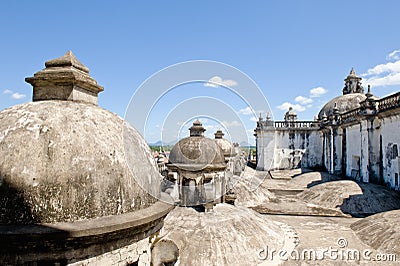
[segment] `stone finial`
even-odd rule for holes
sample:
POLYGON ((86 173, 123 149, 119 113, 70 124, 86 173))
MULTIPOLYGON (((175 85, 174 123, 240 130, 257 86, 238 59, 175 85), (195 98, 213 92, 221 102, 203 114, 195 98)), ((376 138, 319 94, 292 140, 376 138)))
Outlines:
POLYGON ((35 75, 24 80, 33 86, 33 101, 54 100, 74 101, 91 103, 97 105, 98 101, 98 93, 104 90, 89 74, 89 69, 81 63, 78 60, 70 50, 64 56, 44 62, 46 68, 34 74, 35 75))
POLYGON ((339 115, 339 109, 336 101, 334 104, 333 110, 333 114, 337 115, 338 113, 339 115))
POLYGON ((215 139, 222 139, 225 134, 223 133, 221 129, 220 129, 215 132, 217 133, 214 133, 215 139))
POLYGON ((326 112, 324 112, 322 118, 323 121, 327 121, 327 116, 326 112))
POLYGON ((260 113, 258 121, 261 122, 262 122, 263 118, 262 119, 262 114, 260 113))
POLYGON ((366 94, 367 98, 369 99, 373 97, 373 95, 371 91, 371 87, 372 86, 368 85, 368 90, 366 94))
POLYGON ((352 68, 349 74, 349 77, 357 77, 357 75, 354 69, 355 68, 352 68))
POLYGON ((377 111, 377 103, 373 94, 372 94, 370 85, 368 85, 368 92, 366 93, 366 97, 365 101, 361 102, 360 103, 363 115, 375 115, 377 111))
POLYGON ((88 74, 89 73, 89 69, 80 62, 79 62, 75 56, 72 52, 73 51, 67 51, 67 53, 63 56, 59 58, 53 59, 46 62, 45 61, 45 66, 46 68, 57 67, 73 67, 84 72, 88 74))
POLYGON ((202 124, 199 120, 195 120, 193 123, 192 127, 189 128, 190 134, 191 137, 196 136, 204 137, 204 133, 206 130, 202 125, 202 124))

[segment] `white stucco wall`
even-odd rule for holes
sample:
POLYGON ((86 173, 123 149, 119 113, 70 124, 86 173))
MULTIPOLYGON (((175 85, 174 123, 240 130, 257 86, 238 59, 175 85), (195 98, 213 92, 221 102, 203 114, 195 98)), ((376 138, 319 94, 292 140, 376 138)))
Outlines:
POLYGON ((388 117, 382 119, 381 122, 382 149, 383 155, 383 178, 386 184, 388 182, 393 189, 395 185, 395 175, 396 173, 400 175, 398 171, 398 159, 394 158, 390 159, 389 151, 388 148, 394 146, 389 144, 397 144, 397 153, 400 154, 399 148, 400 146, 400 115, 396 115, 388 117))
POLYGON ((273 168, 273 161, 275 145, 275 134, 274 130, 267 130, 269 131, 264 131, 257 133, 257 169, 260 170, 268 170, 273 168))
POLYGON ((341 124, 337 130, 326 127, 322 129, 308 130, 300 129, 278 128, 260 131, 257 137, 258 142, 257 149, 259 162, 259 169, 263 170, 276 169, 284 169, 296 167, 301 159, 301 168, 323 166, 331 173, 340 173, 344 168, 346 176, 365 182, 385 182, 389 187, 400 190, 400 116, 398 108, 380 113, 375 116, 359 116, 354 125, 346 124, 341 124), (346 146, 342 146, 344 133, 346 146), (332 150, 332 139, 334 148, 332 150), (345 153, 345 158, 341 157, 345 153))
POLYGON ((360 126, 361 125, 357 124, 346 128, 346 176, 352 177, 352 170, 362 170, 360 169, 356 169, 355 162, 355 157, 358 157, 358 159, 361 165, 361 141, 360 126))
POLYGON ((309 142, 307 148, 307 154, 306 152, 307 159, 305 160, 309 166, 313 167, 322 166, 323 164, 322 160, 323 156, 323 137, 322 132, 318 131, 313 131, 311 132, 310 133, 309 142))
POLYGON ((259 162, 257 166, 260 170, 281 169, 286 169, 296 167, 310 168, 320 166, 322 165, 322 155, 323 149, 321 133, 316 130, 295 130, 291 131, 282 129, 278 129, 270 131, 264 131, 257 134, 257 154, 259 162))

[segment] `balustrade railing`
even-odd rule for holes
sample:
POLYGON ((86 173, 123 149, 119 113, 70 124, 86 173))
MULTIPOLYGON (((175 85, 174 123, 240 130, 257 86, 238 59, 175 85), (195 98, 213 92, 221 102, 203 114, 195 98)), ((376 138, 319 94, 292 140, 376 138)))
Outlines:
POLYGON ((380 112, 396 108, 400 107, 400 92, 395 94, 394 94, 381 99, 377 101, 378 105, 377 104, 378 110, 380 112))
MULTIPOLYGON (((364 107, 360 107, 341 114, 333 121, 331 116, 325 121, 292 121, 294 122, 286 121, 272 121, 270 120, 266 121, 262 121, 258 123, 259 128, 266 128, 271 127, 285 129, 309 129, 313 128, 314 129, 324 125, 329 124, 334 122, 342 124, 345 123, 350 123, 359 120, 361 116, 366 115, 364 107)), ((400 92, 375 101, 375 114, 381 112, 391 110, 396 108, 400 108, 400 92)))
POLYGON ((294 122, 288 121, 275 121, 274 123, 274 127, 277 128, 314 128, 319 126, 319 123, 314 121, 292 121, 294 122))

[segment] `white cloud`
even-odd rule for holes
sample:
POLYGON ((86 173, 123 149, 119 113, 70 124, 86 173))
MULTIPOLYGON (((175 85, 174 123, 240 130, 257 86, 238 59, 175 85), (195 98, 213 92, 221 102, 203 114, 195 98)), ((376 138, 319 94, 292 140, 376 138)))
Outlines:
POLYGON ((399 73, 400 71, 400 60, 399 60, 395 62, 390 62, 383 64, 376 65, 376 66, 370 69, 368 69, 367 73, 362 76, 374 75, 378 75, 386 73, 399 73))
POLYGON ((310 97, 314 98, 319 97, 320 97, 326 93, 327 93, 327 90, 325 88, 321 87, 317 87, 310 90, 310 97))
POLYGON ((236 81, 232 80, 224 80, 220 77, 219 76, 215 76, 211 78, 204 84, 204 86, 211 87, 217 87, 221 86, 232 87, 239 85, 238 84, 236 81))
POLYGON ((226 121, 222 121, 222 124, 225 125, 223 126, 227 128, 232 127, 238 127, 242 125, 241 123, 235 120, 230 122, 226 121))
POLYGON ((297 96, 294 100, 295 103, 285 102, 278 106, 276 107, 279 109, 284 111, 288 111, 290 107, 294 108, 292 109, 298 112, 302 112, 309 108, 313 107, 313 103, 314 101, 312 98, 320 97, 326 93, 327 91, 325 88, 321 87, 317 87, 312 89, 309 92, 309 97, 301 96, 302 95, 297 96))
POLYGON ((17 93, 13 93, 11 96, 11 98, 16 99, 21 99, 26 97, 26 95, 24 94, 17 93))
POLYGON ((309 98, 302 96, 298 96, 295 98, 295 102, 297 102, 304 105, 310 104, 314 101, 310 98, 309 98))
POLYGON ((258 120, 256 117, 252 116, 250 119, 250 121, 255 122, 259 121, 258 120))
POLYGON ((378 87, 381 86, 400 85, 400 50, 395 50, 387 56, 387 60, 396 60, 393 62, 389 62, 377 65, 367 70, 367 72, 361 75, 365 79, 361 82, 364 84, 378 87))
POLYGON ((218 125, 203 125, 203 126, 206 130, 208 133, 206 134, 212 135, 221 127, 218 125))
POLYGON ((241 109, 240 109, 238 113, 242 114, 243 115, 251 115, 255 113, 253 109, 252 108, 248 106, 248 107, 241 109))
POLYGON ((315 101, 314 100, 310 98, 311 97, 319 97, 327 92, 327 90, 322 87, 318 87, 310 90, 310 93, 310 97, 307 97, 302 96, 298 96, 294 99, 295 103, 285 102, 278 106, 276 107, 279 109, 284 111, 288 111, 290 107, 294 108, 292 109, 298 112, 302 112, 306 110, 307 108, 311 108, 313 105, 311 104, 315 101))
POLYGON ((11 97, 13 99, 21 99, 26 97, 26 95, 24 94, 17 93, 17 92, 15 93, 12 91, 8 89, 7 89, 3 91, 3 94, 11 94, 10 98, 11 97))
POLYGON ((281 110, 287 110, 285 111, 289 110, 289 107, 292 107, 294 111, 301 112, 306 110, 306 108, 305 107, 299 104, 294 104, 287 102, 285 102, 280 105, 276 107, 281 110))
POLYGON ((400 60, 400 50, 395 50, 389 54, 386 58, 388 61, 393 60, 400 60))
POLYGON ((389 74, 385 76, 381 77, 373 77, 365 79, 362 83, 366 85, 370 85, 373 87, 385 86, 396 85, 400 85, 400 73, 397 73, 393 74, 389 74))

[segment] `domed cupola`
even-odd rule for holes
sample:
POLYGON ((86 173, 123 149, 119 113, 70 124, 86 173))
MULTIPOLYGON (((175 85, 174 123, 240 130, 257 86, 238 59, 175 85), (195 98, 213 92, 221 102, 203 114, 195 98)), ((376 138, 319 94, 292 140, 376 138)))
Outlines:
POLYGON ((112 113, 97 106, 97 94, 104 90, 89 74, 89 69, 79 62, 70 51, 63 56, 46 62, 46 68, 25 80, 33 85, 33 102, 17 105, 0 112, 0 224, 52 223, 82 220, 131 212, 145 208, 155 203, 159 193, 160 178, 149 148, 144 140, 135 129, 125 124, 123 119, 112 113), (136 180, 144 180, 152 185, 143 190, 143 184, 139 184, 136 180), (122 134, 124 126, 126 134, 122 134))
POLYGON ((200 121, 196 120, 190 128, 190 136, 179 141, 173 148, 170 153, 169 162, 167 166, 170 171, 177 173, 176 185, 178 186, 179 194, 178 199, 183 206, 197 206, 201 205, 206 206, 206 209, 212 209, 213 204, 223 201, 223 196, 226 190, 225 177, 224 171, 227 167, 225 160, 224 153, 220 146, 214 141, 204 136, 205 129, 200 121))
POLYGON ((194 171, 199 170, 213 170, 226 168, 223 151, 214 141, 208 138, 204 137, 204 133, 206 130, 200 121, 197 119, 189 129, 190 133, 190 136, 179 141, 173 148, 170 153, 169 159, 170 163, 180 168, 194 171))
MULTIPOLYGON (((328 118, 333 115, 337 114, 341 114, 360 107, 360 103, 366 100, 367 96, 364 94, 364 90, 362 86, 361 87, 361 82, 362 78, 357 76, 357 75, 353 68, 352 68, 349 74, 344 81, 345 81, 345 86, 342 91, 343 95, 334 98, 324 105, 320 111, 318 115, 318 119, 322 121, 325 117, 328 118)), ((377 97, 373 96, 374 99, 377 99, 377 97)))
POLYGON ((234 147, 232 143, 226 139, 224 137, 225 134, 221 131, 223 130, 217 130, 215 134, 214 132, 215 139, 214 140, 217 144, 223 151, 225 157, 225 161, 228 161, 230 157, 232 157, 237 154, 236 153, 234 147))

